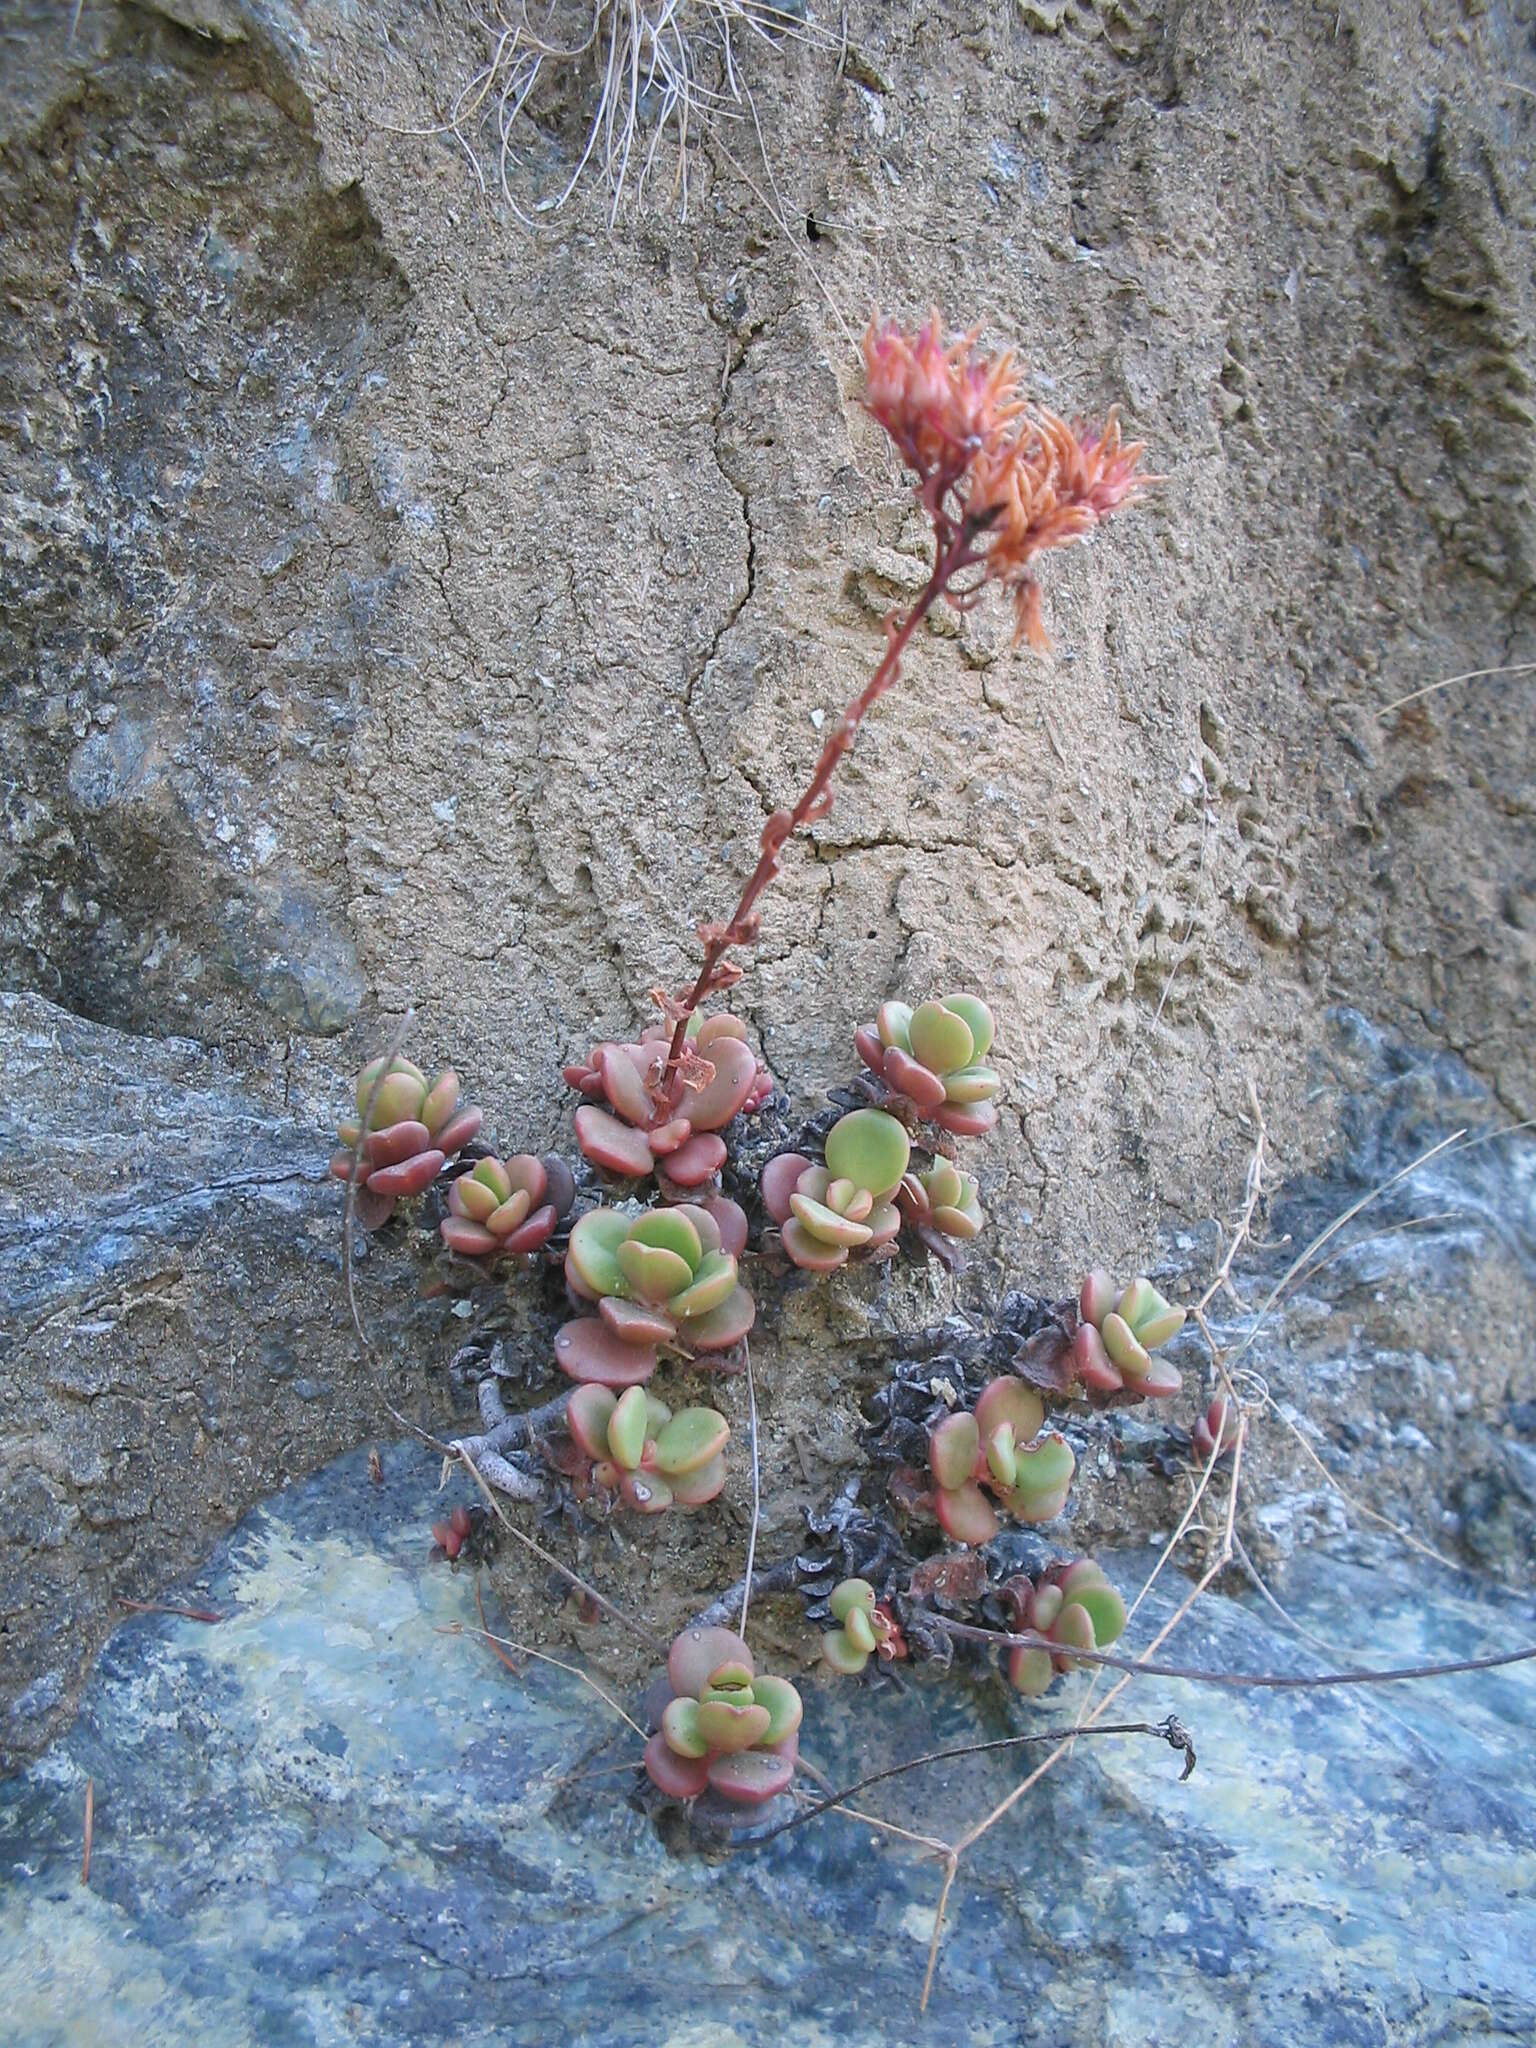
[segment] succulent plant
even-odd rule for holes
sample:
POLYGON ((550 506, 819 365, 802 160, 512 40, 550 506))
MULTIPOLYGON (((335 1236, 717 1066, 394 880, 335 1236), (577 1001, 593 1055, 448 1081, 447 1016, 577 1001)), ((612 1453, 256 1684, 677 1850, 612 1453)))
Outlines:
POLYGON ((1048 1636, 1058 1649, 1018 1645, 1010 1651, 1007 1666, 1010 1683, 1020 1692, 1033 1697, 1045 1693, 1056 1675, 1074 1667, 1073 1651, 1103 1650, 1119 1638, 1128 1620, 1124 1603, 1096 1563, 1086 1560, 1051 1567, 1032 1583, 1026 1576, 1005 1582, 1002 1590, 1012 1610, 1015 1628, 1048 1636))
POLYGON ((421 1193, 481 1127, 482 1112, 460 1104, 460 1081, 452 1069, 445 1069, 431 1084, 413 1063, 397 1055, 387 1064, 378 1058, 363 1069, 355 1084, 356 1120, 343 1120, 337 1130, 343 1146, 330 1160, 330 1173, 340 1181, 351 1179, 354 1156, 361 1142, 361 1159, 356 1181, 355 1214, 363 1228, 375 1229, 388 1219, 399 1199, 421 1193))
POLYGON ((903 1176, 897 1195, 897 1205, 906 1222, 951 1239, 969 1239, 978 1235, 986 1220, 978 1199, 977 1178, 958 1169, 949 1159, 940 1157, 929 1169, 911 1169, 903 1176))
POLYGON ((738 1112, 758 1106, 772 1090, 772 1080, 751 1049, 744 1022, 728 1012, 690 1020, 687 1044, 691 1057, 684 1069, 681 1099, 673 1103, 661 1097, 660 1084, 669 1049, 666 1029, 653 1025, 633 1043, 603 1042, 594 1047, 586 1061, 566 1066, 563 1077, 587 1098, 574 1117, 578 1144, 587 1160, 610 1175, 642 1179, 658 1169, 676 1187, 693 1190, 714 1180, 726 1158, 726 1146, 718 1134, 738 1112))
POLYGON ((1062 1510, 1075 1468, 1075 1455, 1060 1433, 1040 1434, 1045 1415, 1039 1394, 1014 1376, 993 1379, 979 1395, 974 1413, 959 1410, 945 1417, 929 1435, 929 1462, 935 1484, 934 1509, 941 1526, 954 1539, 971 1547, 988 1543, 1000 1526, 984 1487, 1019 1521, 1034 1525, 1051 1520, 1062 1510))
POLYGON ((1192 1431, 1193 1447, 1202 1464, 1209 1461, 1214 1454, 1219 1457, 1229 1454, 1235 1446, 1239 1435, 1240 1417, 1235 1403, 1224 1394, 1218 1394, 1192 1431))
POLYGON ((795 1687, 783 1678, 755 1675, 754 1659, 743 1640, 724 1627, 692 1627, 673 1641, 668 1659, 668 1678, 673 1694, 645 1751, 645 1766, 652 1783, 670 1798, 691 1799, 710 1789, 729 1801, 758 1806, 789 1787, 794 1774, 803 1704, 795 1687))
POLYGON ((471 1170, 455 1179, 449 1193, 449 1214, 440 1224, 441 1239, 454 1251, 471 1258, 491 1259, 533 1253, 547 1242, 572 1206, 576 1189, 569 1167, 554 1154, 542 1159, 520 1153, 504 1161, 494 1157, 480 1158, 471 1170))
POLYGON ((889 1609, 877 1601, 874 1588, 863 1578, 848 1578, 836 1585, 828 1601, 833 1619, 841 1625, 823 1636, 823 1659, 834 1670, 845 1675, 857 1675, 876 1652, 886 1660, 905 1654, 901 1633, 889 1609))
POLYGON ((592 1383, 578 1386, 567 1400, 566 1424, 575 1444, 591 1461, 592 1482, 619 1495, 626 1505, 643 1514, 661 1514, 671 1507, 693 1508, 715 1499, 725 1484, 726 1470, 723 1452, 730 1431, 725 1417, 710 1407, 688 1407, 675 1414, 638 1384, 617 1395, 607 1386, 592 1383))
POLYGON ((1182 1384, 1179 1372, 1165 1361, 1152 1359, 1151 1353, 1178 1333, 1187 1318, 1184 1309, 1171 1305, 1145 1277, 1138 1277, 1122 1292, 1104 1269, 1094 1269, 1083 1282, 1078 1303, 1079 1323, 1073 1343, 1073 1362, 1077 1377, 1090 1392, 1111 1393, 1124 1389, 1149 1397, 1167 1397, 1177 1392, 1182 1384))
POLYGON ((824 1166, 798 1153, 782 1153, 769 1161, 762 1176, 762 1200, 779 1228, 783 1249, 795 1264, 810 1271, 831 1271, 845 1264, 853 1251, 873 1252, 891 1243, 899 1233, 901 1217, 893 1199, 910 1160, 910 1140, 897 1118, 877 1109, 858 1109, 840 1118, 826 1137, 824 1166))
POLYGON ((655 1369, 658 1345, 692 1354, 731 1350, 752 1327, 756 1304, 737 1276, 737 1258, 746 1240, 746 1217, 736 1204, 718 1195, 705 1203, 688 1203, 631 1213, 608 1207, 585 1212, 572 1229, 565 1265, 568 1288, 577 1299, 595 1303, 598 1314, 567 1321, 555 1336, 556 1363, 572 1378, 616 1388, 644 1383, 655 1369))
POLYGON ((469 1512, 464 1506, 456 1506, 449 1517, 432 1525, 432 1534, 435 1542, 450 1561, 458 1557, 472 1529, 472 1520, 469 1512))
POLYGON ((895 1096, 903 1097, 920 1116, 957 1135, 980 1135, 991 1129, 998 1116, 993 1100, 1002 1084, 996 1070, 982 1063, 994 1040, 995 1022, 987 1005, 975 996, 955 995, 913 1006, 897 1000, 882 1004, 874 1026, 860 1027, 855 1040, 861 1059, 895 1096))

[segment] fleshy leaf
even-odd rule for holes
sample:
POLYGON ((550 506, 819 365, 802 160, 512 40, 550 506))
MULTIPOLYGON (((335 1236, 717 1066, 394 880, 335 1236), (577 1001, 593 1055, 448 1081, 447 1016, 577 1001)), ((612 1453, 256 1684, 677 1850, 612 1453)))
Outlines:
POLYGON ((616 1258, 617 1248, 627 1239, 630 1219, 617 1210, 599 1208, 589 1211, 578 1219, 571 1231, 567 1257, 583 1284, 594 1298, 625 1292, 624 1276, 616 1258))
POLYGON ((707 1406, 684 1407, 656 1435, 656 1468, 670 1479, 693 1473, 718 1455, 729 1437, 729 1425, 720 1413, 707 1406))
POLYGON ((858 1186, 869 1189, 878 1198, 890 1192, 898 1185, 910 1159, 910 1142, 902 1124, 886 1113, 872 1109, 860 1109, 841 1117, 827 1136, 825 1150, 827 1170, 832 1177, 852 1179, 858 1186))
POLYGON ((637 1384, 629 1387, 619 1398, 608 1423, 608 1438, 610 1453, 616 1462, 629 1471, 635 1471, 640 1465, 648 1428, 648 1414, 646 1396, 642 1386, 637 1384))
POLYGON ((622 1341, 596 1316, 578 1318, 564 1324, 555 1334, 554 1345, 556 1364, 572 1379, 620 1389, 649 1380, 657 1364, 655 1347, 622 1341))
POLYGON ((961 1017, 970 1029, 974 1048, 974 1057, 978 1060, 984 1059, 995 1039, 995 1020, 989 1007, 982 999, 971 994, 959 994, 943 997, 943 1006, 961 1017))
POLYGON ((794 1685, 782 1677, 765 1675, 753 1681, 753 1694, 756 1704, 767 1709, 770 1717, 769 1727, 761 1740, 768 1745, 781 1743, 800 1728, 803 1716, 803 1707, 800 1695, 794 1685))
POLYGON ((961 1411, 945 1417, 930 1434, 929 1459, 934 1478, 941 1488, 954 1489, 962 1486, 972 1478, 980 1448, 980 1435, 976 1416, 961 1411))
POLYGON ((913 1056, 941 1077, 971 1064, 975 1057, 974 1038, 964 1018, 941 1003, 930 1001, 919 1006, 913 1013, 908 1033, 913 1056))
POLYGON ((673 1751, 663 1735, 658 1731, 648 1741, 644 1758, 645 1768, 653 1784, 666 1796, 681 1800, 697 1798, 708 1788, 709 1768, 707 1757, 685 1758, 673 1751))
POLYGON ((744 1664, 749 1674, 755 1669, 750 1652, 741 1637, 727 1628, 694 1626, 683 1631, 674 1639, 668 1654, 668 1677, 676 1693, 697 1699, 715 1671, 731 1661, 744 1664))

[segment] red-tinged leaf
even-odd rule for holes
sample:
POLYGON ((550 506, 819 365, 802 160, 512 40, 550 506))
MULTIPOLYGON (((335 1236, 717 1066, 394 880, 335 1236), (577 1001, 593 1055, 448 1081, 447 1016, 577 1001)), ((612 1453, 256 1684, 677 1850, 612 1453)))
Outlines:
POLYGON ((506 1236, 502 1249, 510 1254, 525 1254, 541 1248, 554 1233, 559 1220, 554 1205, 547 1204, 533 1212, 519 1227, 506 1236))
POLYGON ((745 1250, 748 1236, 748 1220, 745 1212, 734 1200, 722 1195, 711 1195, 701 1205, 713 1221, 719 1233, 718 1250, 738 1259, 745 1250))
POLYGON ((727 1150, 723 1141, 712 1132, 695 1131, 677 1150, 666 1156, 665 1163, 666 1178, 677 1186, 690 1189, 704 1185, 716 1175, 725 1162, 727 1150))
POLYGON ((442 1128, 433 1134, 433 1145, 447 1157, 455 1155, 478 1134, 483 1122, 483 1111, 472 1107, 459 1110, 442 1128))
POLYGON ((695 1626, 684 1630, 674 1640, 668 1653, 668 1675, 675 1694, 698 1698, 713 1674, 723 1666, 735 1663, 744 1665, 749 1675, 755 1674, 755 1666, 750 1652, 740 1635, 722 1626, 695 1626))
POLYGON ((608 1457, 608 1425, 617 1404, 612 1389, 597 1383, 587 1383, 577 1387, 567 1400, 566 1425, 577 1447, 593 1462, 608 1457))
POLYGON ((934 1112, 931 1120, 945 1131, 958 1136, 982 1136, 991 1130, 997 1121, 998 1111, 995 1102, 985 1102, 972 1105, 948 1104, 934 1112))
POLYGON ((804 1156, 792 1152, 779 1154, 768 1162, 762 1174, 761 1189, 764 1204, 776 1224, 783 1225, 790 1219, 792 1212, 790 1199, 801 1175, 814 1163, 804 1156))
POLYGON ((558 1219, 563 1219, 569 1212, 574 1202, 575 1190, 574 1176, 565 1160, 555 1154, 545 1154, 540 1161, 546 1176, 545 1194, 548 1206, 553 1208, 558 1219))
POLYGON ((969 1546, 978 1547, 987 1543, 997 1534, 999 1525, 991 1505, 973 1481, 959 1488, 938 1490, 935 1500, 935 1514, 942 1528, 954 1539, 969 1546))
POLYGON ((706 1086, 685 1096, 684 1108, 696 1132, 717 1131, 729 1122, 742 1106, 756 1081, 757 1062, 749 1046, 739 1039, 723 1038, 712 1042, 711 1051, 714 1072, 706 1086))
POLYGON ((363 1141, 364 1162, 372 1169, 395 1165, 432 1148, 431 1134, 426 1124, 413 1120, 404 1120, 381 1130, 370 1133, 363 1141))
POLYGON ((502 1241, 481 1225, 466 1217, 451 1215, 440 1222, 440 1233, 443 1240, 452 1250, 468 1257, 480 1257, 499 1252, 502 1248, 502 1241))
POLYGON ((794 1264, 805 1270, 817 1272, 833 1272, 848 1261, 847 1248, 812 1236, 796 1216, 792 1215, 781 1229, 781 1240, 784 1250, 794 1264))
POLYGON ((1073 1340, 1072 1357, 1076 1373, 1085 1387, 1095 1392, 1108 1393, 1119 1391, 1125 1384, 1122 1374, 1110 1358, 1097 1328, 1091 1322, 1082 1322, 1073 1340))
POLYGON ((860 1026, 855 1033, 855 1046, 866 1067, 878 1078, 883 1074, 885 1051, 877 1032, 866 1026, 860 1026))
POLYGON ((884 1076, 887 1083, 911 1100, 922 1115, 930 1116, 945 1103, 945 1084, 941 1077, 898 1046, 893 1046, 885 1051, 884 1076))
POLYGON ((621 1119, 633 1126, 643 1126, 651 1120, 651 1102, 640 1073, 625 1048, 614 1043, 606 1043, 598 1048, 597 1066, 606 1099, 621 1119))
POLYGON ((649 1130, 647 1136, 653 1155, 658 1158, 669 1156, 685 1144, 692 1134, 692 1126, 687 1116, 680 1116, 649 1130))
POLYGON ((435 1181, 446 1162, 444 1152, 434 1148, 401 1163, 369 1172, 368 1185, 370 1192, 396 1200, 419 1194, 435 1181))
POLYGON ((723 1798, 743 1805, 761 1805, 788 1789, 793 1780, 795 1769, 794 1758, 764 1748, 716 1757, 706 1765, 709 1788, 723 1798))
POLYGON ((677 1755, 659 1732, 649 1739, 644 1755, 645 1768, 652 1783, 667 1797, 680 1800, 689 1800, 703 1793, 709 1782, 708 1758, 687 1758, 677 1755))
POLYGON ((654 1372, 657 1361, 655 1348, 623 1342, 598 1317, 584 1317, 565 1323, 554 1338, 555 1362, 573 1380, 616 1388, 645 1383, 654 1372))
POLYGON ((585 1104, 576 1111, 574 1121, 578 1143, 583 1155, 594 1165, 605 1171, 625 1177, 640 1178, 650 1174, 653 1164, 652 1150, 646 1133, 622 1122, 610 1112, 595 1106, 585 1104))
POLYGON ((755 1320, 755 1305, 751 1294, 739 1284, 723 1304, 703 1316, 689 1319, 679 1325, 679 1339, 693 1352, 701 1354, 728 1351, 750 1332, 755 1320))
POLYGON ((615 1336, 630 1345, 653 1345, 673 1342, 677 1333, 676 1323, 664 1309, 614 1296, 604 1296, 598 1306, 599 1315, 615 1336))

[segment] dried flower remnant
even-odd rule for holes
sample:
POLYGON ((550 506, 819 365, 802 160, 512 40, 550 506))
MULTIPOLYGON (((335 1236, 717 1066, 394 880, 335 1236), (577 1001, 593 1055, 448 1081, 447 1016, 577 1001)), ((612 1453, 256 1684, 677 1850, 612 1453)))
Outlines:
POLYGON ((676 1188, 692 1190, 713 1182, 726 1158, 726 1145, 718 1133, 740 1112, 758 1107, 772 1091, 772 1079, 748 1043, 746 1026, 730 1012, 704 1019, 689 1018, 685 1056, 675 1087, 665 1085, 669 1042, 665 1027, 652 1025, 633 1043, 603 1042, 593 1047, 587 1059, 567 1066, 563 1077, 586 1098, 575 1119, 578 1143, 585 1157, 605 1173, 625 1178, 642 1178, 657 1170, 676 1188))
POLYGON ((482 1112, 460 1104, 460 1082, 453 1069, 445 1069, 431 1084, 415 1064, 397 1055, 387 1066, 381 1057, 365 1067, 355 1083, 356 1119, 342 1121, 337 1129, 344 1148, 331 1158, 330 1171, 337 1180, 349 1181, 358 1147, 362 1150, 356 1178, 356 1216, 363 1229, 375 1229, 388 1220, 398 1200, 423 1192, 481 1127, 482 1112))
POLYGON ((1101 426, 1067 422, 1023 397, 1011 353, 991 357, 977 351, 974 332, 946 345, 938 311, 912 336, 893 321, 872 321, 863 343, 867 382, 866 405, 918 478, 917 497, 934 524, 940 561, 959 543, 962 557, 949 574, 975 567, 981 574, 961 592, 945 589, 950 601, 965 607, 984 584, 995 583, 1014 599, 1020 636, 1041 652, 1049 648, 1032 564, 1041 553, 1082 540, 1101 521, 1156 481, 1139 470, 1144 444, 1124 442, 1114 414, 1101 426))

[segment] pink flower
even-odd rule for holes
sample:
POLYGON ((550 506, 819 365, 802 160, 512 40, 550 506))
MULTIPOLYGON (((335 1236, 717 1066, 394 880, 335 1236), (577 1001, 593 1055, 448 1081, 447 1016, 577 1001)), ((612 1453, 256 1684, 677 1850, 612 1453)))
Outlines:
MULTIPOLYGON (((863 342, 867 379, 866 406, 919 479, 917 496, 934 521, 940 550, 960 531, 971 537, 969 561, 1014 598, 1020 635, 1041 651, 1049 645, 1041 615, 1039 589, 1029 566, 1039 553, 1083 539, 1098 522, 1157 480, 1138 472, 1144 444, 1123 442, 1114 414, 1100 427, 1068 422, 1024 399, 1010 353, 990 358, 977 353, 974 332, 944 346, 941 319, 936 310, 914 336, 893 322, 872 321, 863 342)), ((962 604, 975 596, 974 588, 956 598, 962 604)))

